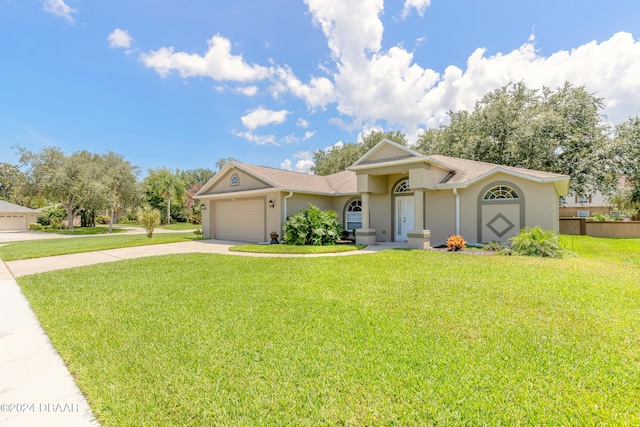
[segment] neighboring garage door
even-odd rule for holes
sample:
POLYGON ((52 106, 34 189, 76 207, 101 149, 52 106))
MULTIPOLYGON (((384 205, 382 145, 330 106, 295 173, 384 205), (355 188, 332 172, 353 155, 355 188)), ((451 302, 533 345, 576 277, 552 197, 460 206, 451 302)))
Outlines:
POLYGON ((0 230, 26 230, 26 220, 24 214, 0 214, 0 230))
POLYGON ((216 202, 215 220, 216 238, 226 240, 233 240, 251 242, 260 242, 265 241, 266 237, 265 232, 265 203, 263 199, 253 199, 249 200, 238 200, 226 202, 216 202))

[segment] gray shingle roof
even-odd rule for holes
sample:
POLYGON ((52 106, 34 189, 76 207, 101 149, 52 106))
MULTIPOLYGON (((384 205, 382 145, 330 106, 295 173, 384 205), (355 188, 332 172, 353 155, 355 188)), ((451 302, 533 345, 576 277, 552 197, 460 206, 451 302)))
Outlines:
POLYGON ((0 213, 34 213, 38 211, 32 209, 15 204, 2 200, 0 200, 0 213))
POLYGON ((530 177, 539 180, 557 180, 568 179, 568 176, 554 173, 540 171, 517 167, 504 166, 490 163, 476 161, 457 158, 440 155, 432 155, 427 158, 433 160, 438 164, 456 173, 447 175, 447 180, 442 183, 451 184, 460 184, 472 181, 495 170, 500 170, 530 177))
POLYGON ((316 193, 339 194, 344 194, 357 193, 357 181, 355 172, 349 171, 344 171, 326 176, 321 176, 304 173, 248 164, 237 162, 233 162, 238 168, 244 170, 265 181, 277 188, 285 190, 316 193))

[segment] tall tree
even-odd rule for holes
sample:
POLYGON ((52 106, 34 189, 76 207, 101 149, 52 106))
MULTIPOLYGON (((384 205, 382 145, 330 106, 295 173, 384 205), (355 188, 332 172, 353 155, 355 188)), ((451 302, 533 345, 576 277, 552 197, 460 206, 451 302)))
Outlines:
POLYGON ((379 131, 374 131, 364 137, 360 143, 349 143, 339 148, 337 147, 326 150, 318 150, 313 154, 313 158, 315 165, 310 169, 317 175, 327 175, 345 170, 377 144, 384 139, 388 139, 401 145, 405 146, 409 143, 407 137, 399 131, 389 131, 385 132, 379 131))
POLYGON ((548 88, 537 90, 528 89, 524 83, 512 83, 489 93, 477 102, 473 111, 450 112, 450 125, 428 131, 419 138, 416 149, 426 154, 439 154, 475 160, 565 174, 571 176, 571 189, 573 193, 586 194, 594 187, 605 192, 610 190, 614 181, 607 127, 603 126, 603 101, 581 87, 575 87, 568 83, 554 91, 548 88))
POLYGON ((114 219, 114 214, 123 209, 130 208, 136 208, 140 200, 140 195, 137 177, 139 172, 139 168, 126 161, 122 155, 109 151, 101 156, 101 169, 100 179, 105 185, 106 194, 105 199, 110 218, 109 229, 111 233, 114 219))
POLYGON ((159 195, 166 200, 167 222, 169 225, 171 221, 171 202, 172 198, 177 199, 181 198, 185 190, 183 182, 178 175, 167 168, 163 167, 164 168, 150 169, 149 174, 144 180, 147 187, 148 194, 154 195, 159 195))
POLYGON ((614 149, 615 155, 614 159, 617 167, 618 174, 623 177, 625 187, 618 190, 613 199, 616 205, 621 209, 630 213, 634 219, 640 219, 640 117, 636 116, 629 119, 616 127, 614 149))
POLYGON ((46 147, 37 153, 21 148, 20 162, 25 168, 41 194, 47 199, 60 203, 67 213, 68 229, 73 229, 73 223, 77 213, 90 204, 95 202, 96 195, 104 194, 104 185, 96 178, 98 172, 96 155, 86 151, 80 151, 67 155, 55 147, 46 147))
POLYGON ((6 163, 0 163, 0 200, 4 200, 15 203, 14 198, 21 182, 25 180, 24 174, 20 170, 19 166, 6 163))
POLYGON ((203 185, 211 179, 217 173, 212 170, 208 168, 198 168, 192 169, 178 171, 178 175, 184 184, 185 188, 190 188, 197 184, 201 184, 203 185))

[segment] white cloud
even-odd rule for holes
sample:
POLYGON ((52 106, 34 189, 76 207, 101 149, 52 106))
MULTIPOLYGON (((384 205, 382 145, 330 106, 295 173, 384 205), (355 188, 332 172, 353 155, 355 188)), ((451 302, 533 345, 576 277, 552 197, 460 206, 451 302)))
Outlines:
MULTIPOLYGON (((335 69, 328 79, 321 107, 333 102, 341 116, 332 118, 331 122, 352 130, 382 125, 403 131, 415 139, 426 127, 433 127, 448 122, 448 110, 472 109, 476 100, 488 92, 508 83, 522 80, 531 87, 538 88, 544 85, 554 88, 568 81, 576 85, 582 85, 607 101, 605 112, 613 122, 623 121, 630 115, 640 114, 640 79, 634 76, 640 75, 640 44, 629 33, 618 33, 602 43, 593 41, 569 51, 560 51, 547 57, 539 55, 535 47, 535 37, 531 38, 519 48, 509 52, 486 56, 486 49, 478 48, 468 59, 465 70, 451 65, 441 73, 422 66, 415 61, 413 53, 399 46, 381 50, 382 26, 379 16, 382 12, 382 2, 377 0, 369 2, 334 0, 306 0, 310 12, 325 34, 335 62, 335 69)), ((427 0, 406 0, 405 7, 422 13, 429 4, 427 0)), ((304 93, 291 91, 308 101, 304 93)))
POLYGON ((244 132, 232 131, 232 135, 243 138, 258 145, 268 145, 281 146, 276 140, 275 135, 257 135, 250 131, 244 132))
POLYGON ((315 135, 316 131, 306 131, 304 137, 303 136, 303 141, 306 141, 313 137, 315 135))
POLYGON ((265 79, 272 74, 271 68, 246 63, 241 55, 231 55, 231 44, 229 40, 219 35, 215 35, 208 42, 208 50, 204 55, 192 54, 184 52, 174 52, 174 47, 163 47, 157 50, 141 55, 141 59, 145 66, 153 69, 164 78, 176 70, 183 78, 192 77, 209 77, 217 81, 225 80, 245 82, 265 79))
POLYGON ((309 108, 314 109, 319 107, 323 108, 328 104, 334 101, 334 85, 327 77, 312 77, 308 84, 301 82, 288 67, 278 67, 275 73, 276 80, 274 82, 272 88, 272 94, 274 98, 278 98, 279 93, 289 92, 296 96, 305 100, 309 108))
POLYGON ((405 0, 404 6, 402 14, 402 18, 405 18, 409 16, 411 12, 411 9, 415 9, 420 16, 423 16, 426 9, 430 4, 431 0, 405 0))
POLYGON ((67 20, 68 22, 73 23, 74 21, 72 14, 78 12, 70 7, 62 0, 43 0, 43 9, 47 12, 61 17, 67 20))
POLYGON ((325 151, 330 151, 333 149, 340 149, 344 147, 344 143, 341 141, 339 141, 330 146, 326 147, 325 146, 325 151))
POLYGON ((259 127, 271 124, 281 124, 285 121, 287 116, 290 112, 286 110, 278 110, 280 111, 268 110, 260 107, 241 117, 242 124, 249 129, 253 130, 259 127))
POLYGON ((256 95, 258 91, 258 87, 256 86, 248 86, 244 87, 241 87, 237 88, 237 91, 247 96, 254 96, 256 95))
POLYGON ((308 128, 309 124, 308 123, 305 119, 299 118, 296 124, 299 127, 308 128))
POLYGON ((129 34, 127 30, 124 30, 117 28, 108 36, 108 40, 110 44, 110 48, 122 48, 129 49, 133 40, 129 34))
POLYGON ((287 158, 280 164, 280 168, 286 170, 292 170, 291 166, 292 164, 292 162, 287 158))
MULTIPOLYGON (((293 157, 299 160, 295 164, 295 170, 301 172, 310 173, 311 167, 315 166, 315 164, 312 159, 313 159, 313 153, 309 151, 301 151, 294 154, 293 157)), ((288 163, 288 169, 291 170, 291 166, 292 162, 287 158, 284 163, 288 163)))
POLYGON ((296 170, 300 172, 310 173, 310 171, 311 167, 316 166, 314 162, 310 160, 299 160, 296 164, 296 170))

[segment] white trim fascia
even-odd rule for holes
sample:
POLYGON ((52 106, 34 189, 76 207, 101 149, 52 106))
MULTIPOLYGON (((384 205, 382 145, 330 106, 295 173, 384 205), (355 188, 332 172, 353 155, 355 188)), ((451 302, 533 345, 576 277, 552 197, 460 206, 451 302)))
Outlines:
POLYGON ((197 197, 193 197, 203 200, 224 199, 238 197, 242 197, 277 192, 289 193, 293 192, 296 194, 304 194, 326 196, 334 197, 359 195, 361 193, 355 192, 349 192, 345 193, 337 192, 333 192, 329 193, 325 192, 317 192, 286 188, 265 188, 253 190, 236 191, 221 193, 201 195, 197 197))
POLYGON ((262 189, 252 190, 238 191, 234 191, 221 193, 211 194, 197 195, 197 194, 193 197, 202 200, 225 199, 231 198, 249 196, 253 195, 257 195, 275 192, 279 192, 281 189, 273 188, 264 188, 262 189))

